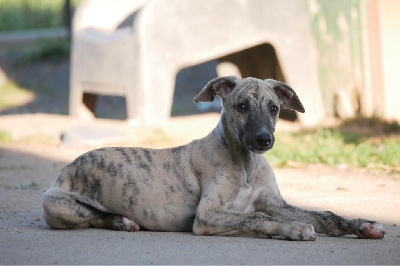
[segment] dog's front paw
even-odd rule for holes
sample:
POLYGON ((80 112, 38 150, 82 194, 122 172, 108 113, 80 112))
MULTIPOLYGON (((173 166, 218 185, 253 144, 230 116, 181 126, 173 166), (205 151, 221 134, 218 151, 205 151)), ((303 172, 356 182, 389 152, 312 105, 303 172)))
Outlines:
POLYGON ((384 237, 385 232, 382 225, 380 223, 373 221, 368 221, 361 219, 357 219, 359 220, 353 220, 355 225, 354 226, 354 232, 359 238, 364 239, 383 239, 384 237))
POLYGON ((132 220, 129 219, 123 216, 116 215, 114 218, 111 226, 113 230, 122 231, 127 231, 131 232, 132 231, 136 231, 140 230, 140 226, 132 220))
POLYGON ((316 234, 312 225, 294 221, 284 226, 282 234, 287 240, 295 240, 312 241, 316 239, 316 234))

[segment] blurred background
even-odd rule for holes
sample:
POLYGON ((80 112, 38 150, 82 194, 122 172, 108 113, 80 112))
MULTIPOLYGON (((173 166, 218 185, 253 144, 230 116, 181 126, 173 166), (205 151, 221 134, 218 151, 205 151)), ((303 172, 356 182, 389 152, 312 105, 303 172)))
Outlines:
MULTIPOLYGON (((304 114, 282 109, 276 128, 274 148, 264 154, 274 170, 281 193, 288 203, 310 209, 331 211, 349 218, 361 217, 385 223, 386 239, 374 243, 356 241, 363 246, 359 257, 351 252, 361 246, 335 248, 335 243, 353 245, 353 239, 321 240, 327 248, 320 249, 320 258, 347 259, 346 253, 359 263, 374 257, 371 261, 377 264, 399 262, 400 186, 400 110, 398 106, 400 77, 398 67, 400 60, 400 0, 0 0, 0 234, 8 243, 0 247, 0 262, 61 264, 86 263, 94 256, 84 245, 88 236, 98 241, 102 238, 93 231, 71 233, 72 238, 53 238, 65 247, 69 244, 62 239, 71 239, 78 251, 76 256, 62 251, 45 239, 50 236, 42 216, 41 197, 66 165, 88 150, 106 146, 124 146, 162 148, 177 146, 207 135, 218 124, 221 102, 217 99, 212 103, 194 104, 193 99, 210 79, 225 75, 277 79, 290 85, 297 93, 306 110, 304 114), (44 248, 49 256, 42 256, 44 248)), ((124 237, 131 238, 129 264, 138 259, 137 254, 154 254, 136 244, 137 235, 124 237)), ((302 251, 303 261, 316 262, 315 250, 311 246, 309 256, 302 251)), ((115 246, 103 245, 107 258, 115 258, 115 246)), ((120 241, 121 235, 107 236, 107 243, 114 243, 120 241)), ((149 255, 148 262, 153 263, 155 257, 149 255)), ((207 262, 213 261, 207 252, 207 262)), ((263 252, 260 257, 270 260, 263 252)))
MULTIPOLYGON (((400 0, 304 0, 202 1, 198 3, 188 1, 24 0, 0 0, 0 116, 9 124, 0 128, 0 142, 9 144, 19 140, 9 131, 13 115, 43 114, 68 116, 76 121, 94 121, 110 119, 131 125, 134 129, 141 125, 150 125, 157 141, 145 144, 162 146, 174 137, 154 127, 167 125, 175 117, 187 116, 192 122, 199 117, 192 115, 221 112, 220 102, 194 106, 192 100, 206 83, 217 76, 233 74, 243 77, 273 78, 284 81, 294 88, 305 105, 306 113, 302 116, 290 111, 282 111, 282 124, 293 130, 278 132, 281 139, 267 156, 274 163, 284 165, 292 163, 322 163, 333 165, 371 167, 395 172, 400 170, 400 110, 398 106, 400 77, 397 66, 400 61, 400 0), (152 77, 146 76, 156 67, 160 69, 152 77)), ((48 142, 57 145, 63 139, 48 142)))

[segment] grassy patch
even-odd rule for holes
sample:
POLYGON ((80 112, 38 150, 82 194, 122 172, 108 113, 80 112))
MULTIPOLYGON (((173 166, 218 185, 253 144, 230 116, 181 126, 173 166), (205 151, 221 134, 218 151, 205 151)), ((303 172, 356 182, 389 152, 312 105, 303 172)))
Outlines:
POLYGON ((277 133, 275 146, 272 150, 266 153, 266 157, 270 162, 285 166, 288 162, 311 163, 320 163, 333 166, 343 164, 355 167, 364 167, 368 166, 372 167, 385 168, 400 169, 400 127, 397 122, 385 122, 374 118, 372 119, 360 119, 344 122, 343 125, 337 128, 318 129, 313 131, 306 131, 294 133, 277 133))
POLYGON ((150 132, 148 130, 140 131, 139 131, 135 133, 139 136, 133 145, 134 146, 155 147, 168 147, 172 145, 172 139, 161 129, 155 129, 150 132))
POLYGON ((38 49, 25 51, 20 58, 17 63, 20 64, 28 64, 36 62, 56 62, 68 58, 70 54, 70 41, 67 39, 60 39, 56 40, 51 40, 53 41, 45 40, 40 40, 39 42, 38 49))
POLYGON ((0 111, 6 109, 15 107, 20 106, 32 101, 35 97, 33 92, 28 91, 20 87, 15 83, 10 81, 8 81, 1 85, 0 86, 0 111))
POLYGON ((39 186, 37 183, 33 182, 29 183, 31 184, 20 184, 20 187, 18 187, 22 190, 34 189, 38 189, 39 187, 39 186))
POLYGON ((0 143, 6 143, 11 142, 12 138, 11 139, 11 134, 8 132, 0 130, 0 143))
POLYGON ((10 144, 19 146, 34 145, 56 146, 59 142, 59 139, 49 135, 42 133, 29 134, 17 137, 12 137, 10 133, 6 131, 0 130, 0 144, 10 144))

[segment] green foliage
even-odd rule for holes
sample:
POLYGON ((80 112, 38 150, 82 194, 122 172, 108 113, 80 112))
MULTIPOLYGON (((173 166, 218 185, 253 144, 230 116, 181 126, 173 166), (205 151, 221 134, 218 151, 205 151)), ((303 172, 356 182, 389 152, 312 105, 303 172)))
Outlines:
POLYGON ((70 53, 70 41, 67 39, 60 39, 51 41, 45 40, 39 41, 39 46, 37 50, 29 51, 29 50, 24 53, 18 61, 18 63, 27 64, 38 61, 56 62, 69 57, 70 53))
MULTIPOLYGON (((6 31, 30 29, 47 28, 62 27, 64 24, 64 0, 0 0, 0 31, 6 31)), ((81 0, 74 0, 70 2, 73 10, 81 0)))

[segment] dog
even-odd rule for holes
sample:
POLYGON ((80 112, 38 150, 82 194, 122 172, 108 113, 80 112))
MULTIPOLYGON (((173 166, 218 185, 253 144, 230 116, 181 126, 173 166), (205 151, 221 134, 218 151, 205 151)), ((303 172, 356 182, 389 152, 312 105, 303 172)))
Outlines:
POLYGON ((226 76, 211 80, 194 99, 194 102, 212 102, 217 95, 222 99, 223 107, 219 122, 213 131, 204 138, 192 141, 187 145, 166 149, 132 148, 102 148, 85 153, 61 170, 59 177, 43 195, 42 200, 45 221, 53 229, 77 229, 91 227, 128 231, 136 231, 142 228, 154 231, 191 231, 196 235, 216 235, 249 236, 265 238, 275 237, 291 240, 316 240, 316 233, 331 236, 353 234, 360 238, 383 239, 385 232, 380 223, 363 219, 347 219, 330 212, 311 211, 289 205, 281 196, 273 171, 262 154, 274 146, 274 131, 281 106, 301 112, 305 110, 295 91, 285 83, 270 79, 263 80, 252 78, 241 79, 234 76, 226 76))

